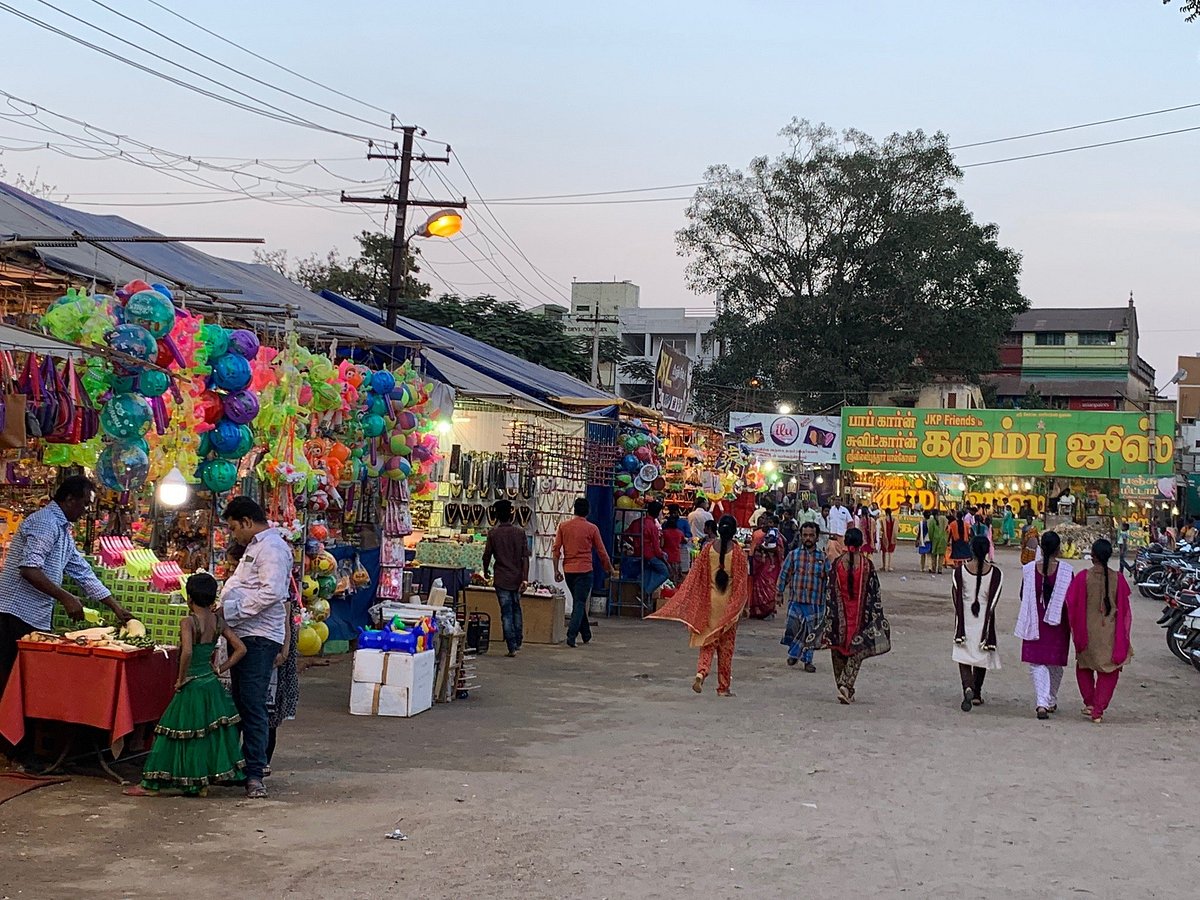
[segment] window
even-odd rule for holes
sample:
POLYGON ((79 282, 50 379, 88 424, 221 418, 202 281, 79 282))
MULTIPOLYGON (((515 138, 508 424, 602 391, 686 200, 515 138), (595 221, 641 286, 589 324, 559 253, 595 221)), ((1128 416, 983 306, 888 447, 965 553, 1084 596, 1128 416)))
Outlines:
POLYGON ((575 313, 585 313, 590 312, 590 305, 586 305, 580 304, 575 307, 575 313))
POLYGON ((1079 332, 1078 337, 1078 344, 1082 346, 1110 346, 1116 344, 1116 332, 1079 332))
POLYGON ((671 349, 684 354, 688 353, 688 343, 687 339, 675 338, 668 338, 662 340, 661 344, 671 349))
POLYGON ((1001 345, 1006 346, 1021 346, 1021 334, 1017 332, 1008 332, 1001 338, 1001 345))
POLYGON ((1039 332, 1035 334, 1035 346, 1065 346, 1065 332, 1039 332))

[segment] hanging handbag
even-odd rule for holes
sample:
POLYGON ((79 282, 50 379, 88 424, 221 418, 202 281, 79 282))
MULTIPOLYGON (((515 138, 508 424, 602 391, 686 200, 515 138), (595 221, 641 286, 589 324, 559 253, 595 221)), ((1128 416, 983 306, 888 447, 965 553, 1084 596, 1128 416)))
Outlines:
POLYGON ((11 354, 7 350, 0 352, 0 380, 3 386, 3 423, 0 427, 0 449, 25 449, 28 436, 26 427, 27 399, 16 387, 15 367, 11 354))
MULTIPOLYGON (((54 417, 50 430, 44 433, 46 440, 55 443, 79 443, 80 425, 77 415, 77 404, 68 386, 67 380, 56 368, 52 358, 48 356, 44 360, 41 373, 45 395, 52 402, 54 417)), ((68 358, 63 371, 69 373, 74 373, 73 361, 68 358)))
POLYGON ((35 353, 31 352, 27 356, 26 363, 18 382, 18 389, 27 396, 27 429, 29 436, 41 438, 53 427, 55 412, 53 406, 47 399, 43 390, 39 363, 35 353))

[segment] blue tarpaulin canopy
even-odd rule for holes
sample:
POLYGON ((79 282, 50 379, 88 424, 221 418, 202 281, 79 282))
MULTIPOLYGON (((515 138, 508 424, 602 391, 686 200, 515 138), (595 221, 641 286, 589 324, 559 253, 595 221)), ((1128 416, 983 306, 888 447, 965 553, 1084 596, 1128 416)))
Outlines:
MULTIPOLYGON (((102 243, 132 261, 128 263, 87 242, 60 246, 33 245, 28 248, 48 269, 115 287, 136 279, 165 282, 168 287, 199 288, 214 292, 215 297, 196 297, 197 308, 214 309, 257 326, 282 330, 288 317, 306 331, 345 341, 392 345, 406 340, 381 325, 365 319, 289 280, 270 266, 236 261, 213 256, 180 242, 102 243)), ((87 213, 32 196, 0 182, 0 245, 17 237, 47 237, 68 239, 73 235, 118 238, 162 236, 122 217, 87 213)))

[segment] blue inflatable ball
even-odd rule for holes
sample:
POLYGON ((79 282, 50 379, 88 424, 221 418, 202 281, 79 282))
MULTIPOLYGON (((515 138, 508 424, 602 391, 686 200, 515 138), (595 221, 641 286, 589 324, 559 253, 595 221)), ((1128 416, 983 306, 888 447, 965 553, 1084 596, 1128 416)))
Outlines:
POLYGON ((223 417, 209 434, 212 449, 223 456, 231 453, 236 450, 242 441, 242 426, 223 417))
POLYGON ((236 444, 231 449, 223 451, 218 450, 217 455, 223 458, 233 460, 239 460, 254 448, 254 438, 252 430, 248 425, 238 424, 239 434, 236 444))
POLYGON ((163 283, 152 283, 151 286, 153 290, 163 295, 169 300, 173 302, 173 294, 163 283))
POLYGON ((637 471, 640 468, 641 464, 637 458, 631 454, 627 454, 622 461, 622 466, 626 471, 631 472, 637 471))
POLYGON ((384 396, 389 396, 395 387, 396 382, 394 377, 389 371, 381 370, 374 373, 372 377, 371 386, 373 391, 384 396))
POLYGON ((156 359, 158 351, 157 341, 150 331, 140 325, 127 323, 117 326, 110 334, 108 340, 110 345, 113 349, 145 362, 151 362, 156 359))
POLYGON ((388 406, 386 397, 372 391, 368 395, 367 412, 375 415, 384 416, 388 411, 388 406))
POLYGON ((124 322, 139 325, 148 330, 153 337, 160 339, 169 334, 174 326, 176 315, 173 303, 164 295, 156 291, 140 291, 129 298, 126 304, 124 322))
POLYGON ((137 389, 138 393, 147 397, 160 397, 170 388, 170 376, 166 373, 158 370, 146 369, 138 376, 137 389))
POLYGON ((233 353, 226 353, 210 363, 212 370, 212 380, 214 387, 230 392, 240 391, 249 385, 252 375, 250 364, 245 358, 233 353))
POLYGON ((102 449, 96 461, 96 475, 104 486, 112 490, 125 491, 138 489, 145 483, 149 470, 149 459, 146 450, 138 442, 110 444, 102 449))

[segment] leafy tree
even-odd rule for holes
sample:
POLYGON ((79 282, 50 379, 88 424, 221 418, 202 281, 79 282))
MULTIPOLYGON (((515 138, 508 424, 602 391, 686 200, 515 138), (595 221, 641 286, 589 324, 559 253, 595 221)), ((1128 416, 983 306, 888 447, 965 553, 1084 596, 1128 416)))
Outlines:
MULTIPOLYGON (((1200 0, 1184 0, 1178 10, 1185 14, 1185 21, 1191 23, 1200 20, 1200 0)), ((1168 5, 1176 1, 1174 0, 1162 0, 1164 5, 1168 5)))
POLYGON ((623 361, 619 367, 621 374, 632 380, 647 384, 653 383, 656 376, 656 365, 644 357, 635 357, 623 361))
POLYGON ((721 165, 711 167, 687 211, 688 224, 676 234, 680 254, 689 257, 686 276, 693 291, 718 295, 718 312, 713 338, 725 340, 725 354, 697 377, 697 401, 711 421, 728 393, 748 386, 768 397, 797 397, 802 410, 811 412, 844 402, 864 402, 872 386, 923 385, 939 373, 972 380, 995 367, 997 346, 1016 314, 1029 307, 1018 286, 1019 254, 998 244, 996 225, 978 225, 953 188, 961 176, 943 135, 895 134, 880 142, 857 130, 836 134, 826 126, 795 120, 781 132, 789 149, 777 158, 756 157, 744 172, 721 165))
MULTIPOLYGON (((524 359, 589 381, 591 373, 591 342, 566 333, 564 323, 528 312, 515 302, 486 295, 467 298, 447 294, 433 299, 430 286, 418 280, 420 259, 415 253, 411 258, 404 292, 399 304, 399 315, 436 325, 445 326, 524 359)), ((361 253, 355 257, 344 257, 334 249, 322 257, 316 253, 293 261, 285 250, 254 254, 257 261, 266 263, 314 292, 327 289, 383 309, 386 304, 392 238, 385 234, 363 231, 357 238, 361 253)), ((619 362, 624 352, 615 339, 601 340, 601 360, 619 362)))
POLYGON ((1031 384, 1027 391, 1018 404, 1019 408, 1027 410, 1041 410, 1050 408, 1047 400, 1039 391, 1035 384, 1031 384))

